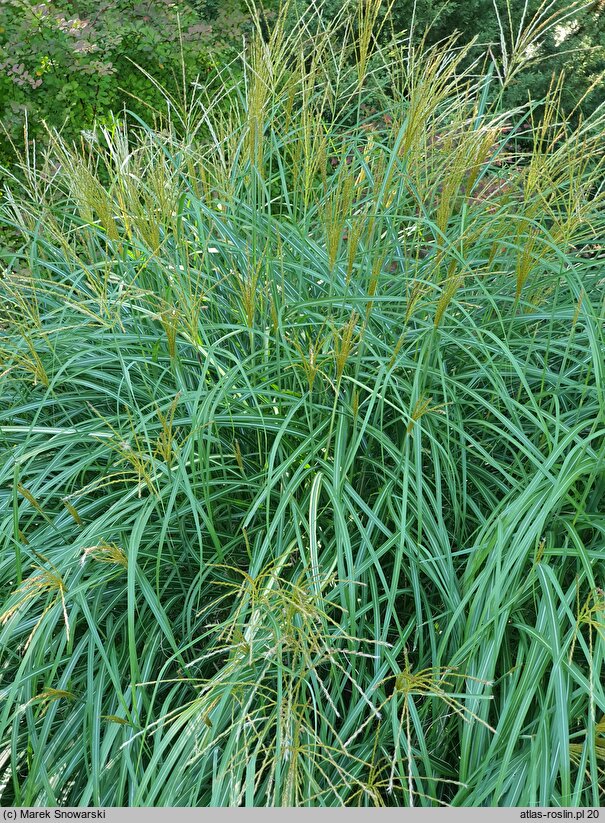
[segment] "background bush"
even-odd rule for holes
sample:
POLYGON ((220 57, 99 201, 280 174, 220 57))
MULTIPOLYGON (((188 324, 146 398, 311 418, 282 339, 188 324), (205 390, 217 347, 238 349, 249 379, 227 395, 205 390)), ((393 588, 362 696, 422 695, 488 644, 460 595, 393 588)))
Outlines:
MULTIPOLYGON (((29 113, 29 139, 45 139, 42 119, 51 127, 61 127, 69 140, 94 123, 106 123, 109 112, 120 113, 124 106, 149 119, 149 107, 162 109, 165 103, 157 87, 132 64, 137 63, 167 90, 182 96, 190 91, 189 84, 198 78, 211 88, 216 79, 216 67, 235 60, 234 71, 242 73, 236 59, 244 32, 250 32, 250 17, 242 0, 173 3, 168 0, 119 0, 109 3, 63 0, 36 3, 31 0, 1 0, 0 5, 0 117, 4 129, 19 148, 23 143, 24 114, 29 113), (183 93, 183 69, 186 79, 183 93)), ((507 86, 507 105, 512 106, 545 96, 554 72, 567 70, 561 105, 569 112, 605 68, 605 4, 599 0, 587 2, 509 0, 498 4, 508 50, 512 49, 508 15, 514 31, 542 12, 541 25, 535 31, 535 59, 507 86), (560 19, 563 24, 546 26, 544 21, 560 19)), ((447 4, 436 0, 394 0, 383 37, 391 30, 408 30, 413 20, 418 38, 430 27, 427 43, 435 43, 458 30, 464 43, 477 35, 480 44, 491 44, 495 54, 502 55, 500 28, 492 0, 451 0, 447 4)), ((586 113, 604 100, 603 83, 598 83, 581 107, 586 113)), ((342 2, 321 3, 324 20, 334 20, 343 9, 342 2)), ((15 159, 5 134, 0 134, 0 165, 15 159)), ((307 0, 295 0, 292 5, 295 20, 309 4, 307 0)), ((276 1, 264 3, 270 24, 276 1)))
MULTIPOLYGON (((583 103, 582 109, 586 114, 605 100, 605 84, 597 81, 605 68, 605 4, 600 0, 596 2, 571 2, 564 0, 545 2, 538 0, 511 0, 495 3, 500 15, 500 27, 493 2, 482 0, 455 0, 443 4, 436 0, 418 0, 416 14, 420 31, 433 21, 428 42, 435 42, 450 35, 454 29, 460 31, 464 40, 476 37, 483 48, 489 44, 495 55, 502 56, 501 26, 504 31, 508 52, 513 50, 513 43, 520 30, 527 29, 531 19, 536 20, 536 43, 530 48, 535 60, 528 64, 509 86, 505 104, 513 106, 525 103, 529 97, 537 101, 545 96, 554 76, 565 71, 565 82, 562 94, 562 107, 568 111, 576 107, 591 84, 597 85, 583 103)), ((413 0, 394 0, 393 15, 396 26, 405 26, 405 21, 412 18, 413 0)))
MULTIPOLYGON (((408 31, 413 28, 415 40, 435 44, 458 32, 462 44, 477 38, 477 49, 471 53, 474 57, 487 48, 502 61, 503 51, 512 53, 520 33, 532 31, 532 41, 523 70, 507 85, 506 104, 512 107, 526 102, 530 96, 534 100, 543 99, 554 77, 565 71, 565 84, 562 96, 562 107, 568 111, 575 109, 589 88, 593 88, 582 102, 581 109, 585 114, 595 108, 605 100, 605 84, 598 81, 605 69, 605 4, 600 0, 505 0, 448 0, 394 0, 383 7, 382 19, 389 22, 383 31, 383 40, 389 31, 408 31)), ((325 19, 336 20, 342 9, 342 3, 328 1, 320 5, 325 19)), ((299 12, 314 5, 308 0, 294 0, 294 8, 299 12)))
MULTIPOLYGON (((94 122, 106 124, 109 112, 120 113, 125 107, 148 118, 155 107, 164 108, 164 99, 156 84, 183 97, 183 71, 189 84, 199 76, 203 82, 212 85, 216 66, 233 60, 241 47, 241 40, 247 18, 237 0, 227 0, 218 4, 207 3, 169 2, 165 0, 118 0, 114 2, 74 2, 58 0, 36 3, 25 0, 5 0, 0 5, 0 117, 9 137, 22 147, 24 115, 28 114, 29 138, 45 139, 42 119, 52 128, 62 128, 66 139, 78 138, 80 130, 90 128, 94 122), (154 78, 155 84, 132 64, 137 64, 154 78)), ((7 162, 11 154, 5 135, 0 140, 0 161, 7 162)))

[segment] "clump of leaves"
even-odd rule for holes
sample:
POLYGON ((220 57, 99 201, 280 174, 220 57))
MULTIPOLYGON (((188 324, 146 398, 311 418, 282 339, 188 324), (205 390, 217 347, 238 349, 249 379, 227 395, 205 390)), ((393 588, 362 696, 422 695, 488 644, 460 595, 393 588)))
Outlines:
POLYGON ((20 171, 8 179, 0 219, 17 240, 1 254, 0 471, 0 693, 0 795, 4 806, 346 806, 598 806, 602 798, 603 633, 603 526, 605 430, 603 231, 603 112, 576 126, 562 116, 561 83, 552 84, 544 108, 503 109, 493 55, 473 64, 472 50, 453 39, 419 48, 407 35, 372 37, 387 8, 376 3, 341 12, 337 28, 312 11, 294 26, 283 10, 268 37, 257 17, 255 39, 241 52, 242 84, 226 66, 217 78, 220 101, 200 87, 183 105, 166 90, 170 118, 158 132, 150 123, 117 121, 80 147, 54 133, 44 152, 27 151, 20 171))

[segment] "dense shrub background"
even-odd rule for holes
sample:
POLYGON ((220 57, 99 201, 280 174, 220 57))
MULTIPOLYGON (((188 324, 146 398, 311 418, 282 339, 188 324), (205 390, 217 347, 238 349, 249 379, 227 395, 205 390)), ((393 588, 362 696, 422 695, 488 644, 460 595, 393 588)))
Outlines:
MULTIPOLYGON (((536 56, 537 62, 525 69, 508 90, 507 103, 512 106, 526 103, 529 94, 534 99, 541 99, 546 95, 553 75, 564 70, 566 77, 562 103, 569 110, 576 106, 588 87, 595 82, 605 67, 605 5, 603 1, 573 4, 567 0, 557 0, 549 4, 535 0, 509 0, 508 4, 499 0, 498 5, 504 27, 508 27, 506 7, 510 7, 510 16, 516 31, 525 12, 525 22, 547 8, 547 16, 565 13, 565 9, 569 8, 570 16, 568 20, 548 31, 540 39, 540 48, 536 56)), ((434 20, 430 41, 435 42, 446 37, 455 29, 461 31, 465 40, 475 36, 481 44, 492 44, 497 55, 501 52, 499 25, 491 0, 455 0, 445 4, 437 0, 418 0, 416 13, 420 30, 434 20)), ((396 0, 393 11, 395 27, 405 27, 412 14, 414 0, 396 0)), ((597 83, 596 88, 587 98, 583 107, 584 111, 594 108, 605 99, 603 83, 597 83)))
MULTIPOLYGON (((216 78, 216 67, 235 60, 244 35, 250 26, 245 0, 192 0, 185 2, 122 0, 100 3, 89 0, 50 0, 38 4, 29 0, 0 0, 0 116, 5 134, 0 134, 0 164, 8 164, 14 156, 9 140, 21 147, 25 114, 29 115, 29 138, 41 139, 44 133, 43 120, 51 127, 62 127, 68 140, 96 123, 106 123, 109 112, 118 112, 126 107, 149 119, 149 107, 163 107, 161 92, 134 64, 142 66, 160 85, 182 96, 183 68, 188 84, 198 79, 211 86, 216 78)), ((503 29, 508 29, 507 4, 515 27, 525 14, 526 22, 542 9, 549 15, 562 15, 567 8, 576 9, 569 18, 571 29, 550 28, 540 39, 539 61, 527 66, 507 88, 507 104, 512 106, 545 96, 554 71, 567 70, 563 104, 570 111, 605 67, 605 2, 574 3, 558 0, 547 4, 538 0, 499 2, 503 29)), ((491 43, 496 54, 502 51, 498 20, 491 0, 417 0, 394 0, 388 28, 408 31, 413 21, 418 37, 431 25, 428 42, 433 44, 459 30, 463 41, 477 36, 482 44, 491 43)), ((584 110, 593 109, 604 99, 603 84, 599 82, 583 104, 584 110)), ((330 0, 319 5, 325 18, 335 18, 344 4, 330 0)), ((312 0, 293 0, 294 14, 312 5, 312 0)), ((268 0, 265 4, 270 21, 275 0, 268 0)))
POLYGON ((199 77, 202 81, 212 83, 214 66, 234 59, 240 46, 246 16, 237 0, 225 0, 219 3, 120 0, 98 3, 93 0, 33 3, 26 0, 3 0, 0 4, 0 116, 6 132, 0 139, 0 163, 11 156, 9 137, 21 147, 25 112, 29 115, 29 138, 40 138, 44 133, 42 119, 52 127, 63 127, 65 136, 71 138, 94 123, 107 123, 108 112, 122 110, 124 106, 148 117, 150 107, 163 107, 163 98, 158 88, 137 66, 142 67, 161 86, 172 92, 181 94, 183 69, 189 83, 199 77))
MULTIPOLYGON (((565 71, 565 84, 562 99, 563 107, 569 112, 577 106, 585 115, 605 100, 605 87, 599 78, 605 67, 605 1, 594 0, 497 0, 498 15, 492 0, 393 0, 388 16, 390 22, 382 29, 382 39, 388 38, 390 31, 413 31, 416 42, 423 38, 430 45, 442 42, 457 31, 463 44, 477 38, 477 46, 470 57, 476 57, 488 45, 495 57, 502 58, 503 47, 500 26, 505 32, 504 48, 510 55, 521 28, 529 31, 534 19, 538 47, 530 49, 532 59, 528 61, 523 71, 508 85, 505 102, 511 107, 526 103, 529 95, 533 100, 544 99, 554 76, 565 71), (591 86, 592 90, 581 100, 591 86)), ((320 4, 325 16, 335 20, 344 5, 338 0, 328 0, 320 4)), ((294 0, 294 14, 314 5, 313 0, 294 0)), ((385 3, 383 18, 388 7, 385 3)))

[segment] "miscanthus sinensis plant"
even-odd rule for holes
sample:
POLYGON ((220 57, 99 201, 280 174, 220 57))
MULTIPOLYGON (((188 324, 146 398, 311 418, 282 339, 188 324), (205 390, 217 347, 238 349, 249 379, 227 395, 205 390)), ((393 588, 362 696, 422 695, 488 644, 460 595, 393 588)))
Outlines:
POLYGON ((206 100, 202 88, 185 87, 155 129, 133 119, 84 137, 77 147, 54 135, 45 155, 29 151, 2 195, 2 222, 14 241, 2 250, 0 370, 0 790, 3 805, 600 805, 605 755, 603 664, 605 649, 605 406, 602 112, 572 128, 559 111, 557 82, 540 108, 501 112, 496 66, 449 41, 429 50, 375 36, 387 23, 377 2, 363 3, 336 37, 316 19, 292 27, 282 15, 268 42, 259 36, 246 46, 244 83, 234 83, 225 67, 222 99, 206 100))

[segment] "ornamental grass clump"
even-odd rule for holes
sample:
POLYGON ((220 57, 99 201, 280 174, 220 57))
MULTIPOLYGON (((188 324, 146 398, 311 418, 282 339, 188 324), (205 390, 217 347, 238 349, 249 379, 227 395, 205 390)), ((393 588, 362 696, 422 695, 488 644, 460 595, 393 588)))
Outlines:
POLYGON ((556 82, 544 104, 503 112, 500 102, 506 71, 451 40, 431 49, 372 35, 384 11, 377 2, 338 20, 339 38, 315 15, 292 26, 286 8, 266 41, 260 29, 242 55, 245 83, 234 84, 225 68, 220 106, 198 87, 185 106, 169 96, 153 127, 126 117, 76 146, 51 133, 47 154, 26 157, 4 191, 0 218, 15 242, 1 251, 0 358, 0 791, 3 805, 33 806, 340 806, 599 806, 603 801, 605 416, 603 111, 573 127, 561 114, 556 82))

